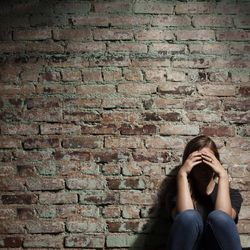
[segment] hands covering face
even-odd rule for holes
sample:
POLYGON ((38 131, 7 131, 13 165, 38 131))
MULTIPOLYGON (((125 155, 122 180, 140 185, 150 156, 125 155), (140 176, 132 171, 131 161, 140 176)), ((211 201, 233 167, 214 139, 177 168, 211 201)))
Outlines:
POLYGON ((185 172, 187 174, 189 174, 193 168, 195 166, 201 163, 204 163, 210 166, 215 173, 219 176, 224 176, 226 173, 225 169, 223 167, 220 162, 215 156, 212 151, 208 148, 202 148, 201 150, 195 151, 188 156, 188 157, 181 168, 181 170, 185 172))

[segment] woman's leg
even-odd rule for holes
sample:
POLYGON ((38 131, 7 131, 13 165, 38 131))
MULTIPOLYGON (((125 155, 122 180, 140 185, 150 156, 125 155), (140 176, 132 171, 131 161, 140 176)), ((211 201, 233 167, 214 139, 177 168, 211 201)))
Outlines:
POLYGON ((204 237, 206 249, 221 250, 221 249, 226 250, 242 250, 239 235, 234 221, 229 215, 224 212, 219 210, 215 210, 208 215, 206 227, 204 233, 204 237))
POLYGON ((193 250, 198 248, 201 238, 203 230, 203 222, 201 217, 199 213, 195 210, 187 210, 178 214, 177 214, 174 220, 173 224, 171 228, 170 234, 169 249, 172 250, 193 250))

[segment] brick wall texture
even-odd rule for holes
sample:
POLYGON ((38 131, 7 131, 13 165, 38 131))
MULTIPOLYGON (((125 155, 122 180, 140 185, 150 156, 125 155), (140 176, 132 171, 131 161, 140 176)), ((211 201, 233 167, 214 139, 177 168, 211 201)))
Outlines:
POLYGON ((243 247, 250 247, 250 125, 250 1, 157 1, 129 0, 119 1, 43 0, 11 0, 1 1, 0 16, 0 208, 0 249, 130 249, 163 249, 167 233, 164 212, 158 212, 165 195, 159 195, 166 179, 172 175, 172 170, 180 163, 185 144, 192 138, 200 134, 209 135, 217 143, 223 164, 230 174, 231 186, 239 189, 244 200, 239 218, 238 227, 243 247))

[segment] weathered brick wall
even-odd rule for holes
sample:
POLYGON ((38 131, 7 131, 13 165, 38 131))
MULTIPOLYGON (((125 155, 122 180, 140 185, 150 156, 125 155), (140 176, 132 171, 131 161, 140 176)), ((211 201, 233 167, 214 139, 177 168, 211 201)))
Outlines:
POLYGON ((185 143, 198 134, 210 135, 218 144, 223 164, 228 170, 232 179, 232 186, 239 188, 244 199, 238 225, 243 246, 250 247, 250 189, 249 185, 250 141, 250 111, 250 62, 249 58, 250 46, 250 1, 219 1, 187 2, 126 0, 122 1, 68 1, 10 0, 1 2, 0 33, 0 72, 0 121, 0 188, 1 192, 0 209, 0 247, 22 249, 44 248, 127 249, 133 245, 141 248, 144 244, 157 244, 163 247, 165 238, 164 217, 159 218, 159 206, 154 206, 162 182, 180 162, 185 143))

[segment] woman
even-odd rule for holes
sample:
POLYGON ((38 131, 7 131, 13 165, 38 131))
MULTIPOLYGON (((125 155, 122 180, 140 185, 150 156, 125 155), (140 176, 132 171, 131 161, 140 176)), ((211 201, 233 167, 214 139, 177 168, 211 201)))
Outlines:
POLYGON ((241 206, 242 200, 241 196, 238 191, 230 188, 229 183, 229 178, 227 172, 223 167, 220 162, 219 154, 215 142, 206 136, 202 135, 196 137, 188 142, 184 151, 182 163, 176 178, 177 190, 177 194, 174 200, 174 206, 172 212, 173 223, 171 228, 170 237, 170 250, 177 250, 201 249, 214 250, 221 249, 226 250, 241 250, 240 238, 236 226, 238 219, 238 214, 241 206))

